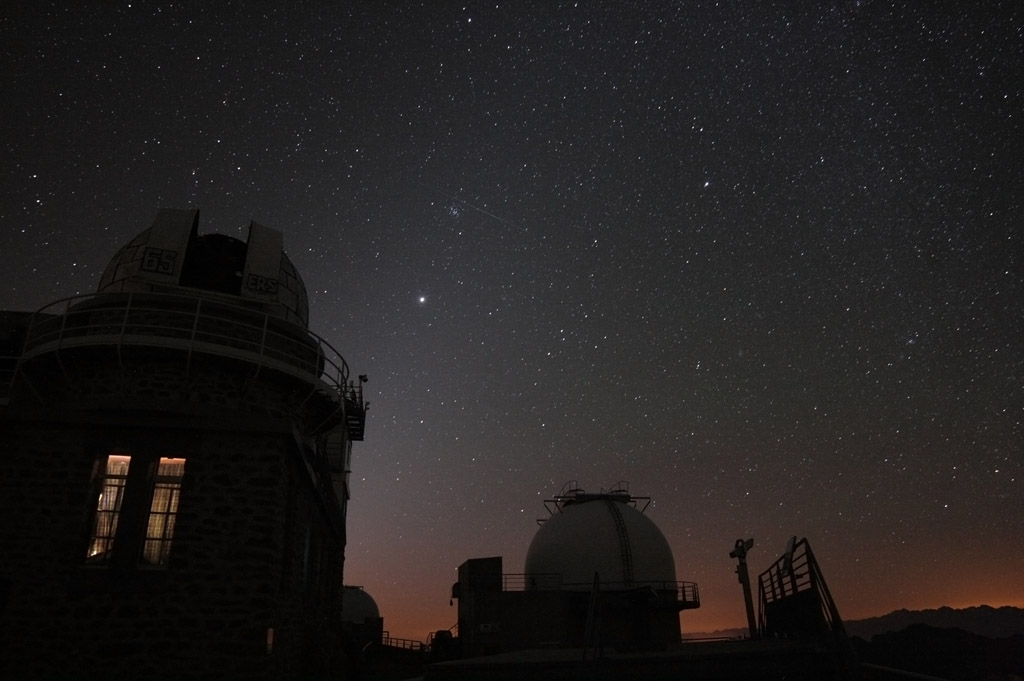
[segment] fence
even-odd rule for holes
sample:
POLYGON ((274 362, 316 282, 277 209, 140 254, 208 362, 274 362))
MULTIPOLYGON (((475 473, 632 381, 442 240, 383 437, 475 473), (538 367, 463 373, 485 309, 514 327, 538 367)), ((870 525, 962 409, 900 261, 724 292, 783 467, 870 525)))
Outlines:
POLYGON ((59 353, 72 348, 106 346, 114 348, 119 356, 130 347, 176 348, 185 352, 189 365, 194 355, 203 354, 231 357, 287 373, 307 381, 320 381, 339 398, 359 399, 359 387, 348 384, 349 369, 344 359, 327 341, 302 327, 259 310, 187 295, 131 292, 87 295, 64 299, 46 306, 32 316, 22 354, 22 361, 47 353, 59 353))

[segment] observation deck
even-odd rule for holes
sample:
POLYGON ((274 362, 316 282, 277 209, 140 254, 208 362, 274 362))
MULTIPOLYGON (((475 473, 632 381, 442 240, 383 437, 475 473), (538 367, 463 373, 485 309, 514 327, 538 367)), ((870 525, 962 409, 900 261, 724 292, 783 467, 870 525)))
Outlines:
POLYGON ((33 386, 33 364, 50 358, 67 377, 67 363, 88 350, 112 352, 122 367, 132 353, 145 349, 170 351, 182 359, 186 376, 200 357, 228 359, 246 365, 251 379, 266 372, 294 379, 307 394, 299 401, 301 407, 314 407, 322 422, 314 425, 315 432, 343 418, 350 440, 363 441, 366 408, 362 392, 362 378, 351 382, 347 362, 326 340, 299 325, 256 309, 191 294, 143 292, 118 292, 76 296, 52 303, 32 314, 13 381, 23 379, 38 396, 37 386, 33 386))

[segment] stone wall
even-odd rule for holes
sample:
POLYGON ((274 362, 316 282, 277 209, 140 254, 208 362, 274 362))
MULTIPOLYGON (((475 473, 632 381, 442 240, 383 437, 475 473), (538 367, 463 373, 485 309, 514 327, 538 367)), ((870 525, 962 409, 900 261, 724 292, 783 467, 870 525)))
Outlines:
POLYGON ((319 393, 313 400, 306 400, 316 389, 313 384, 268 370, 258 371, 255 365, 229 358, 196 354, 190 359, 185 352, 167 349, 133 348, 118 353, 116 347, 77 348, 60 354, 59 367, 55 356, 39 357, 22 366, 20 382, 13 387, 14 398, 24 403, 36 401, 49 405, 87 406, 93 404, 122 403, 135 406, 146 403, 165 402, 168 409, 178 410, 214 406, 247 414, 289 419, 298 424, 316 425, 337 410, 335 421, 342 421, 340 396, 319 393))
POLYGON ((297 464, 290 437, 209 432, 182 439, 180 431, 166 433, 175 450, 157 453, 187 457, 179 512, 167 568, 139 566, 123 569, 89 566, 85 558, 94 499, 92 476, 97 457, 106 458, 101 442, 133 440, 128 422, 120 434, 42 424, 3 429, 0 444, 6 473, 0 480, 0 540, 5 548, 0 569, 6 595, 0 610, 0 667, 15 678, 311 678, 328 676, 329 657, 335 652, 333 612, 341 582, 342 537, 297 464), (267 631, 274 628, 274 648, 267 653, 267 631))

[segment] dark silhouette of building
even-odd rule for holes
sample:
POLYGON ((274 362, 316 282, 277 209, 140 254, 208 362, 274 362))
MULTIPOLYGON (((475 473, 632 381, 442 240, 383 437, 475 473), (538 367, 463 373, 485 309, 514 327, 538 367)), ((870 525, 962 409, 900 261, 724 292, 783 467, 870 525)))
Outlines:
POLYGON ((60 300, 35 313, 0 313, 0 448, 4 468, 0 484, 0 668, 6 678, 231 679, 331 678, 343 669, 340 616, 348 474, 352 442, 362 440, 365 415, 361 377, 354 381, 343 358, 323 339, 309 331, 305 285, 282 249, 282 234, 252 222, 247 243, 224 235, 198 235, 198 211, 164 210, 154 223, 115 255, 103 274, 96 294, 60 300))
POLYGON ((346 585, 343 590, 342 601, 342 643, 349 665, 349 677, 357 679, 366 677, 366 670, 379 654, 385 634, 378 606, 374 600, 362 587, 346 585))
MULTIPOLYGON (((572 482, 546 504, 550 514, 529 544, 523 574, 503 574, 501 557, 473 558, 461 564, 451 597, 458 600, 458 635, 452 646, 461 659, 437 660, 423 668, 426 681, 461 681, 473 679, 533 679, 542 681, 571 678, 664 680, 686 678, 742 680, 788 679, 808 681, 824 679, 849 680, 859 678, 859 667, 842 622, 807 540, 791 541, 782 556, 757 578, 759 617, 751 617, 750 637, 740 640, 681 641, 680 612, 700 605, 696 583, 676 581, 674 557, 661 531, 643 512, 649 498, 631 496, 623 484, 609 491, 587 493, 572 482)), ((731 556, 745 559, 753 540, 739 540, 731 556)), ((753 612, 753 591, 745 584, 744 593, 753 612)), ((748 580, 745 569, 737 574, 748 580)))
POLYGON ((677 581, 673 554, 665 537, 637 504, 650 499, 631 496, 624 487, 590 494, 572 484, 547 503, 551 514, 539 528, 528 549, 523 574, 503 575, 501 557, 470 559, 461 565, 452 595, 459 600, 459 635, 463 654, 467 657, 534 648, 607 647, 622 650, 663 650, 681 639, 679 611, 700 607, 697 584, 677 581))
POLYGON ((360 650, 370 646, 381 646, 384 638, 383 619, 380 614, 378 606, 372 597, 362 587, 346 585, 343 590, 342 603, 342 626, 345 637, 352 642, 353 646, 360 650))

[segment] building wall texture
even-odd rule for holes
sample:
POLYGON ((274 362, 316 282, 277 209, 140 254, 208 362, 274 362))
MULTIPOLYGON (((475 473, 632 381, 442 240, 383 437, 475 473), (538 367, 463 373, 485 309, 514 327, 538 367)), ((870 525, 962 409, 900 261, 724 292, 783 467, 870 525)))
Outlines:
POLYGON ((266 371, 257 378, 244 362, 204 355, 187 359, 179 352, 152 348, 114 354, 107 348, 80 348, 59 357, 40 357, 22 366, 8 405, 0 405, 0 546, 0 666, 8 678, 237 679, 338 678, 342 669, 338 596, 342 585, 344 523, 321 446, 322 438, 308 432, 312 406, 300 402, 310 389, 292 377, 266 371), (97 499, 96 472, 114 451, 138 457, 182 457, 186 462, 171 549, 166 566, 140 565, 137 560, 97 567, 85 561, 97 499))
POLYGON ((329 679, 343 676, 340 603, 344 549, 344 478, 352 439, 362 439, 362 391, 348 384, 345 360, 308 330, 305 287, 281 247, 281 234, 252 223, 248 245, 223 235, 197 236, 197 211, 163 211, 148 229, 113 258, 97 294, 57 302, 34 315, 0 313, 0 676, 13 679, 329 679), (238 269, 242 265, 257 288, 249 292, 238 269))
POLYGON ((337 643, 332 622, 340 580, 343 538, 300 467, 290 433, 192 432, 146 428, 142 434, 127 424, 102 427, 36 422, 3 429, 0 444, 6 468, 0 487, 3 599, 0 612, 0 662, 11 678, 280 678, 329 676, 337 643), (89 566, 85 560, 93 503, 92 471, 104 440, 174 443, 172 454, 188 458, 174 538, 167 568, 89 566), (268 629, 273 629, 273 647, 268 649, 268 629))

